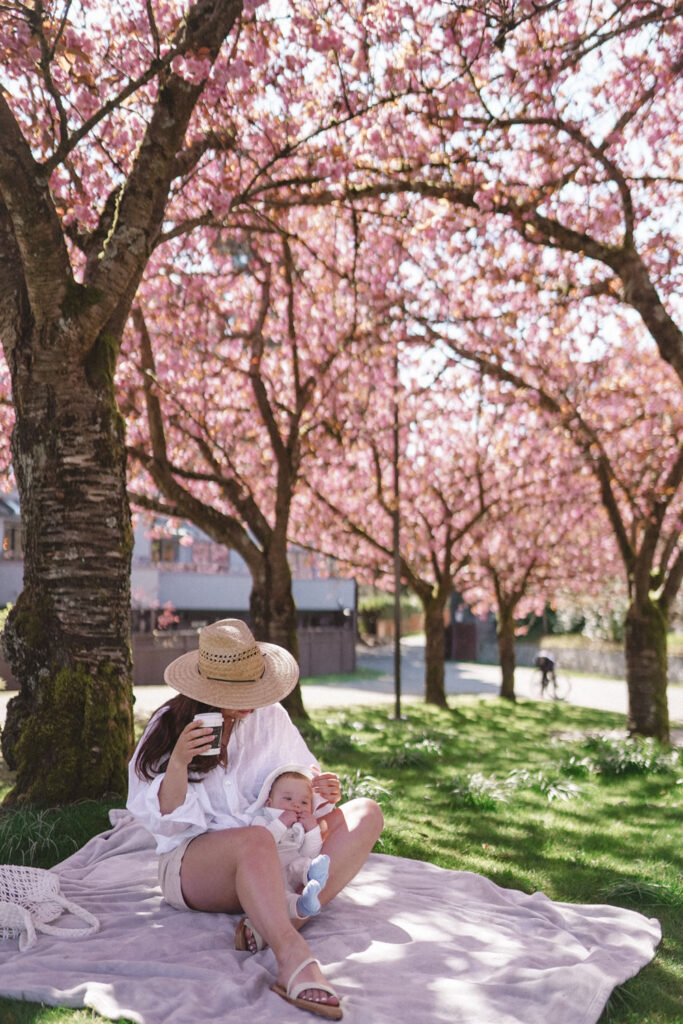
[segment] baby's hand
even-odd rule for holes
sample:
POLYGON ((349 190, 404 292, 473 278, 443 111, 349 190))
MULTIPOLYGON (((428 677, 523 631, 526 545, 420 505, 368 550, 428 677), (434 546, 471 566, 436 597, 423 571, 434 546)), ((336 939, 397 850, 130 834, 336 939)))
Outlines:
POLYGON ((312 781, 312 786, 315 792, 319 794, 324 800, 330 803, 335 804, 341 800, 341 787, 339 779, 335 773, 327 772, 321 772, 315 765, 311 767, 313 772, 312 781))
POLYGON ((303 826, 306 833, 311 831, 319 824, 316 818, 312 813, 302 812, 298 819, 303 826))
POLYGON ((291 810, 285 810, 280 814, 279 819, 284 826, 288 828, 295 824, 298 820, 296 811, 291 810))

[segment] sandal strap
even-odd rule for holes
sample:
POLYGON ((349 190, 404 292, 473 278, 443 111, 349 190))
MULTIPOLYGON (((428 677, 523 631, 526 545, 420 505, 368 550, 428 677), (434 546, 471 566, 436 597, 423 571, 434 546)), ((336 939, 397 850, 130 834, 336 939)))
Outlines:
POLYGON ((287 988, 287 995, 292 999, 297 999, 302 992, 309 990, 318 990, 326 992, 328 995, 339 998, 335 990, 328 984, 324 982, 302 982, 292 985, 293 980, 303 969, 311 964, 315 964, 319 967, 321 966, 315 957, 309 957, 300 963, 298 967, 291 974, 287 988))
POLYGON ((266 943, 260 933, 255 928, 247 916, 245 919, 245 924, 249 929, 255 942, 257 952, 262 951, 265 947, 266 943))

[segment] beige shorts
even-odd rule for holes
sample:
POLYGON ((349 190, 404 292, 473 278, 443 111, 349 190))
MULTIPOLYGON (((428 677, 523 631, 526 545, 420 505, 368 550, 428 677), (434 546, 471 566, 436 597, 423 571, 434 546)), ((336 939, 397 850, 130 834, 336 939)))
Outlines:
POLYGON ((164 899, 173 907, 180 910, 187 910, 191 909, 184 900, 181 884, 181 864, 188 845, 192 842, 193 837, 183 841, 176 848, 159 856, 159 863, 158 867, 159 881, 164 899))

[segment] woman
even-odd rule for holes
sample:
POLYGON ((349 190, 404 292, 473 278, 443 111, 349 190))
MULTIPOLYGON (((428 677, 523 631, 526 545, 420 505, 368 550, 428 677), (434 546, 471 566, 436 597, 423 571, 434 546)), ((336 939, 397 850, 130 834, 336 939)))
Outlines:
MULTIPOLYGON (((154 714, 130 763, 128 808, 156 838, 162 892, 167 901, 179 909, 245 914, 236 934, 236 948, 255 950, 268 943, 278 962, 278 982, 272 989, 293 1004, 330 1019, 342 1018, 339 999, 327 982, 298 928, 303 923, 288 918, 282 874, 273 836, 264 828, 249 825, 249 811, 267 775, 284 762, 311 764, 315 759, 279 702, 295 687, 299 673, 295 659, 284 649, 272 644, 256 643, 245 622, 227 618, 201 629, 198 650, 182 655, 166 668, 165 681, 179 693, 154 714), (203 757, 212 732, 193 717, 209 709, 220 709, 224 723, 220 755, 203 757)), ((381 809, 371 800, 355 800, 336 808, 341 796, 339 778, 314 766, 314 789, 319 802, 315 812, 326 824, 323 850, 330 858, 329 876, 318 898, 324 906, 359 872, 382 829, 381 809)))

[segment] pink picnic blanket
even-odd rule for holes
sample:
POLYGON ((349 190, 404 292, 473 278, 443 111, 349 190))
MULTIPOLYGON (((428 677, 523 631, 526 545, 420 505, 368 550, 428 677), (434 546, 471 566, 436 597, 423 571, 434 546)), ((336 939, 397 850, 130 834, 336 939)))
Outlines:
MULTIPOLYGON (((308 942, 343 999, 344 1019, 349 1024, 393 1024, 397 1020, 417 1020, 426 1024, 595 1024, 612 989, 632 976, 652 959, 661 937, 659 922, 632 911, 607 905, 577 905, 554 902, 541 893, 530 895, 501 887, 474 873, 445 870, 419 861, 373 854, 354 882, 305 929, 308 942)), ((120 1017, 141 1024, 214 1024, 218 1021, 248 1020, 250 1024, 305 1024, 314 1017, 287 1004, 268 989, 274 978, 274 959, 269 949, 255 955, 233 951, 236 916, 175 911, 162 900, 156 877, 156 859, 150 837, 126 811, 112 811, 112 827, 52 870, 59 874, 64 896, 99 917, 101 929, 92 937, 68 939, 40 935, 34 947, 21 954, 16 939, 0 941, 0 994, 67 1007, 89 1007, 114 1020, 120 1017)))

